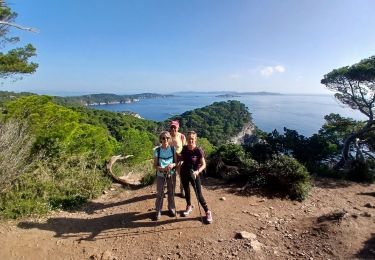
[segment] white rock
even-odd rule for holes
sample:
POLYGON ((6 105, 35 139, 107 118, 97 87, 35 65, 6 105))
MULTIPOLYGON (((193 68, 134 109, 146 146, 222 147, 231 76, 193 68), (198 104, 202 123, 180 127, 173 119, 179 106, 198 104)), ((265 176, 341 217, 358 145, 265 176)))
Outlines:
POLYGON ((240 231, 242 232, 237 232, 237 237, 242 238, 240 239, 244 239, 255 240, 256 238, 256 234, 245 231, 240 231))

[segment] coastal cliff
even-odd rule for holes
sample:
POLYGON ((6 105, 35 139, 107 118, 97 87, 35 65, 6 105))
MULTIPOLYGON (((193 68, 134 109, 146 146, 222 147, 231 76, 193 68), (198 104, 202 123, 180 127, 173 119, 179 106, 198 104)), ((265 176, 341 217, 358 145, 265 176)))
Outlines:
POLYGON ((253 123, 251 122, 249 122, 245 124, 242 129, 238 134, 234 136, 230 139, 230 143, 239 144, 245 143, 244 142, 244 140, 246 136, 248 136, 252 135, 253 132, 255 127, 253 123))

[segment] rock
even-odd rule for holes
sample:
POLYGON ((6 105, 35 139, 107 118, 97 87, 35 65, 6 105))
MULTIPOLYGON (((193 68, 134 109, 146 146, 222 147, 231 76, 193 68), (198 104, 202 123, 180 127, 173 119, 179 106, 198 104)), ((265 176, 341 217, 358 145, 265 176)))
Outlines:
POLYGON ((90 256, 89 259, 92 260, 99 260, 100 259, 98 255, 96 254, 94 254, 90 256))
POLYGON ((112 253, 108 250, 107 250, 103 252, 101 258, 101 260, 110 260, 117 259, 116 257, 112 255, 112 253))
POLYGON ((218 239, 218 242, 223 242, 225 240, 223 239, 218 239))
POLYGON ((361 214, 361 216, 366 217, 372 217, 372 215, 370 213, 366 212, 365 212, 361 214))
POLYGON ((250 247, 255 251, 260 251, 264 245, 258 241, 256 240, 251 240, 250 243, 250 247))
POLYGON ((242 232, 237 232, 236 237, 237 238, 243 239, 254 240, 256 239, 256 235, 253 233, 252 233, 245 231, 240 231, 242 232))
POLYGON ((225 201, 226 199, 226 197, 221 197, 220 200, 225 201))
POLYGON ((368 203, 364 205, 365 207, 370 208, 375 208, 375 205, 370 203, 368 203))

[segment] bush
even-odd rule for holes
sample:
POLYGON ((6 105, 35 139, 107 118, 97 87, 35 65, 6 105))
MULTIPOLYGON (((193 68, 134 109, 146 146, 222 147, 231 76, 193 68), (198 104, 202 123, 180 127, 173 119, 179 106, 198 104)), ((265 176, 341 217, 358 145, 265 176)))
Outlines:
POLYGON ((212 155, 214 156, 218 156, 222 159, 225 164, 231 165, 235 165, 240 166, 244 160, 245 160, 246 156, 245 152, 241 145, 235 144, 226 144, 221 146, 217 149, 217 151, 212 155))
POLYGON ((261 169, 265 179, 266 185, 272 187, 294 200, 304 200, 307 196, 310 189, 311 189, 310 178, 309 174, 305 167, 293 158, 283 155, 279 156, 276 156, 264 164, 261 169))
POLYGON ((67 157, 63 156, 58 159, 46 161, 42 160, 35 161, 36 166, 35 169, 29 172, 24 172, 11 184, 13 184, 6 192, 0 192, 0 216, 7 218, 17 218, 22 216, 35 214, 39 215, 47 212, 52 209, 71 209, 80 205, 88 200, 96 197, 102 193, 111 183, 110 179, 103 175, 102 169, 97 168, 97 162, 90 158, 83 156, 71 156, 67 157))
POLYGON ((208 140, 207 138, 201 137, 203 138, 198 138, 197 142, 197 146, 201 147, 203 150, 205 154, 206 158, 207 158, 214 152, 215 148, 208 140))
POLYGON ((348 179, 353 181, 362 182, 367 182, 371 183, 374 182, 375 177, 373 168, 374 162, 373 160, 368 160, 365 162, 358 160, 354 160, 350 162, 348 174, 348 179))

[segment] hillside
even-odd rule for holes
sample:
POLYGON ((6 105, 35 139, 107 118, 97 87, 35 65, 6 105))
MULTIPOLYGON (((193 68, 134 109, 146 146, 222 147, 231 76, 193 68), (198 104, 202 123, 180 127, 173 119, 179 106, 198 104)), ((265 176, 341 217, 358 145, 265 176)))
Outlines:
MULTIPOLYGON (((214 222, 210 225, 201 225, 197 207, 191 217, 185 218, 180 217, 176 219, 163 215, 159 222, 151 221, 155 192, 154 186, 132 191, 115 186, 106 194, 77 211, 71 212, 56 212, 44 218, 23 220, 18 222, 3 222, 0 226, 0 243, 7 246, 0 251, 0 259, 50 259, 53 255, 53 259, 346 259, 350 258, 373 259, 375 255, 374 219, 375 209, 374 185, 363 185, 350 182, 323 180, 316 180, 310 196, 302 203, 259 195, 243 196, 236 194, 237 188, 224 186, 214 179, 205 179, 204 193, 214 214, 214 222), (245 231, 255 234, 256 238, 252 240, 235 238, 238 231, 245 231), (347 211, 341 218, 338 212, 343 210, 347 211)), ((177 209, 182 210, 185 205, 184 199, 176 197, 177 209)))

